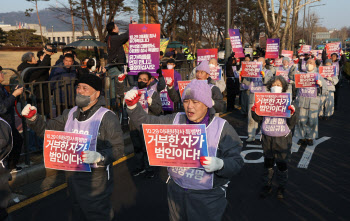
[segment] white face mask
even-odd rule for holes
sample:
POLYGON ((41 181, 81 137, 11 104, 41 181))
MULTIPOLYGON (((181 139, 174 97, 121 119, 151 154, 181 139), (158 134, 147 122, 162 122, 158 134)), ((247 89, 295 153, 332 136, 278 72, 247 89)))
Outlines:
POLYGON ((213 64, 209 64, 209 68, 215 68, 215 65, 213 64))
POLYGON ((278 86, 274 86, 272 87, 271 88, 271 92, 274 93, 282 93, 282 87, 278 86))
POLYGON ((173 69, 174 68, 173 65, 167 65, 167 69, 173 69))

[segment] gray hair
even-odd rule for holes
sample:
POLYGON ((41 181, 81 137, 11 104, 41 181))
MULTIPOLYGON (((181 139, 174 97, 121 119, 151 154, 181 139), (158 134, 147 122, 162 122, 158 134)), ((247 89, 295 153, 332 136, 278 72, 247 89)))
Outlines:
POLYGON ((32 61, 32 57, 36 56, 33 54, 35 53, 29 52, 27 52, 21 56, 23 57, 21 58, 22 62, 31 62, 32 61))

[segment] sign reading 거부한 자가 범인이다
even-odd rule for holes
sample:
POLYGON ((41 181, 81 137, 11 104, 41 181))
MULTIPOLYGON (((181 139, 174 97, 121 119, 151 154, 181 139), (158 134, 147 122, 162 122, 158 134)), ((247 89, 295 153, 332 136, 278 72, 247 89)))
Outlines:
POLYGON ((82 162, 81 155, 83 151, 89 150, 92 135, 87 135, 60 131, 46 130, 44 137, 44 160, 45 168, 60 170, 71 171, 78 171, 91 172, 90 165, 82 162))
POLYGON ((276 76, 280 76, 279 75, 283 77, 289 84, 290 81, 289 76, 288 75, 289 71, 285 71, 277 70, 276 72, 276 76))
POLYGON ((279 117, 284 117, 289 118, 291 115, 291 111, 287 109, 290 104, 291 99, 291 95, 288 93, 255 93, 256 114, 260 116, 279 117))
POLYGON ((316 73, 304 73, 300 74, 295 74, 295 87, 298 88, 315 87, 317 87, 316 81, 318 80, 318 74, 316 73))
POLYGON ((237 58, 244 58, 245 56, 245 54, 243 52, 243 48, 241 40, 240 33, 239 29, 229 29, 230 43, 231 41, 232 50, 235 54, 234 57, 237 58))
POLYGON ((320 66, 319 69, 319 74, 324 78, 326 78, 336 76, 336 66, 334 65, 330 66, 320 66))
POLYGON ((280 40, 278 39, 267 39, 266 49, 265 58, 270 58, 274 59, 279 57, 279 46, 280 40))
MULTIPOLYGON (((174 104, 172 100, 170 98, 167 89, 167 87, 160 92, 160 97, 162 104, 162 109, 165 111, 173 111, 174 109, 174 104)), ((162 72, 165 82, 167 82, 167 79, 171 78, 174 83, 174 69, 163 69, 162 72)))
POLYGON ((242 70, 241 77, 251 77, 253 78, 262 77, 261 73, 262 69, 262 62, 242 62, 242 70))
POLYGON ((218 53, 218 49, 216 48, 212 48, 214 49, 198 49, 197 52, 197 65, 201 63, 201 62, 206 60, 208 61, 212 58, 213 58, 217 59, 218 53))
POLYGON ((180 97, 182 97, 183 91, 184 91, 186 87, 191 81, 178 81, 179 90, 180 94, 180 97))
POLYGON ((146 124, 142 124, 147 153, 150 165, 155 166, 180 167, 197 168, 203 168, 200 162, 200 156, 208 156, 208 151, 206 133, 206 126, 202 124, 164 125, 146 124))
POLYGON ((160 45, 160 24, 129 24, 129 57, 128 62, 130 71, 128 75, 137 75, 139 72, 144 71, 151 73, 154 77, 159 75, 155 72, 159 69, 160 45))

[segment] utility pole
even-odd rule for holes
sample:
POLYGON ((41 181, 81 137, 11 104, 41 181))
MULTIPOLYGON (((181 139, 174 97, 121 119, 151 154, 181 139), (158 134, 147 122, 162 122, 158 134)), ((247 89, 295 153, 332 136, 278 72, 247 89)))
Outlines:
MULTIPOLYGON (((306 6, 305 4, 304 9, 303 24, 303 40, 305 43, 305 18, 306 10, 306 6)), ((306 2, 306 0, 304 0, 304 5, 306 2)))
POLYGON ((292 25, 292 49, 294 55, 295 44, 294 40, 295 42, 295 0, 293 0, 293 10, 292 25))
POLYGON ((226 63, 231 53, 231 48, 229 32, 230 25, 231 13, 231 0, 227 0, 226 20, 225 38, 225 63, 226 63))

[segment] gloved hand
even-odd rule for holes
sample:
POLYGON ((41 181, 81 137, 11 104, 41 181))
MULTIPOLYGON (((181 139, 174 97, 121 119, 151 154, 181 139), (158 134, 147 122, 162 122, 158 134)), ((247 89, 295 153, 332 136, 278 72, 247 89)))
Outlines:
POLYGON ((24 108, 21 113, 23 117, 27 118, 29 121, 33 121, 36 120, 37 116, 37 108, 35 106, 31 106, 31 104, 27 104, 24 108))
POLYGON ((209 157, 201 156, 200 158, 200 162, 201 164, 204 168, 206 172, 213 172, 222 169, 224 165, 224 163, 222 159, 215 157, 209 157))
POLYGON ((152 102, 152 98, 151 97, 147 97, 147 101, 149 106, 151 106, 152 102))
POLYGON ((256 105, 255 102, 251 109, 254 113, 256 110, 256 105))
POLYGON ((82 152, 82 156, 81 156, 84 163, 86 163, 90 164, 97 163, 104 160, 104 157, 99 153, 95 151, 91 151, 87 150, 87 151, 82 152))
POLYGON ((122 73, 124 74, 120 74, 118 77, 118 80, 120 83, 123 82, 126 77, 126 74, 122 73))
POLYGON ((299 59, 294 59, 293 62, 294 60, 294 64, 298 64, 299 63, 299 59))
POLYGON ((294 105, 289 105, 288 107, 288 111, 289 109, 291 111, 291 115, 293 115, 295 113, 295 109, 294 105))
POLYGON ((333 78, 331 77, 327 77, 327 80, 333 82, 333 78))
POLYGON ((292 80, 289 81, 290 85, 291 84, 295 82, 292 80))
POLYGON ((263 76, 261 77, 265 77, 265 73, 266 72, 262 71, 259 73, 263 76))
POLYGON ((317 80, 316 83, 317 84, 321 87, 322 87, 322 81, 321 80, 317 80))
POLYGON ((141 96, 141 92, 140 92, 137 90, 131 90, 127 92, 125 96, 125 102, 127 105, 129 109, 134 109, 136 107, 137 103, 139 100, 141 96))
POLYGON ((166 84, 169 88, 170 90, 172 88, 174 84, 174 80, 171 78, 167 78, 166 80, 166 84))

